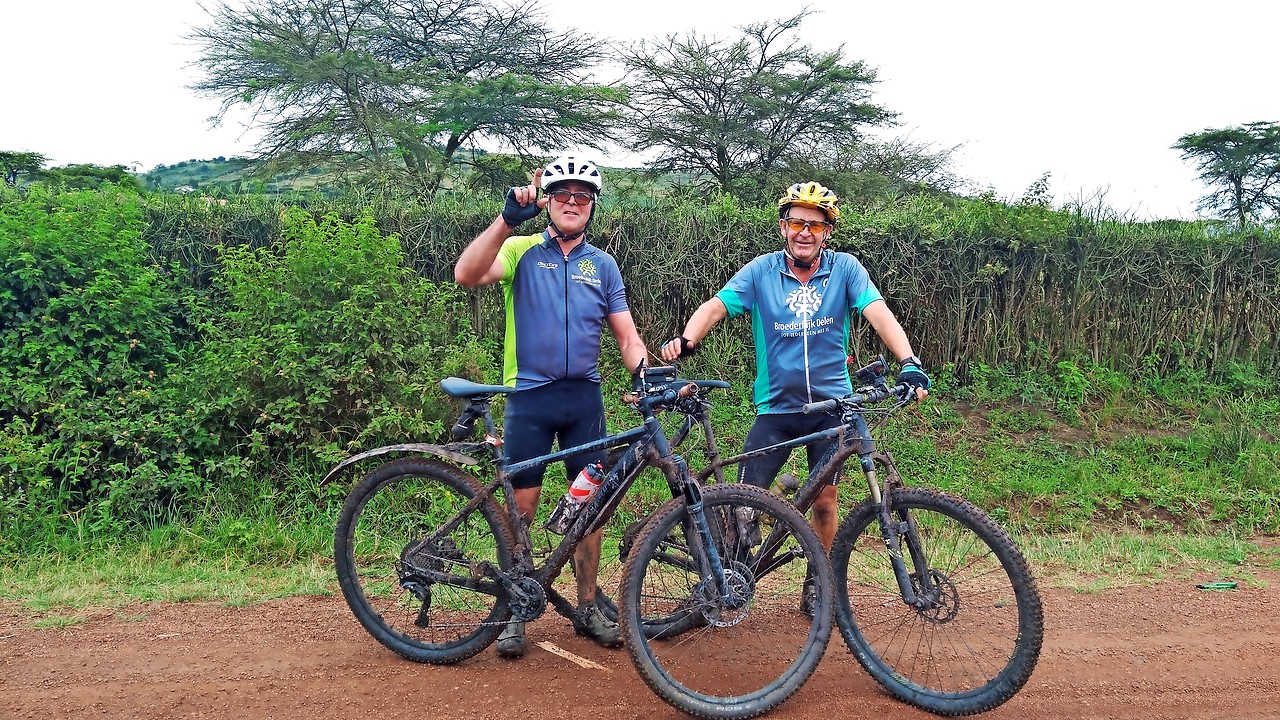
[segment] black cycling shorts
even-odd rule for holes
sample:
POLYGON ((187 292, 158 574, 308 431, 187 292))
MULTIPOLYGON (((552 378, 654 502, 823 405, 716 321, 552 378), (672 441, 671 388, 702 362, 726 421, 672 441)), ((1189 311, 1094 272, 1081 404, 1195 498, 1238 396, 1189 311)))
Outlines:
MULTIPOLYGON (((507 394, 503 431, 505 462, 509 464, 548 454, 555 440, 562 449, 601 439, 606 435, 604 409, 600 385, 592 380, 556 380, 538 387, 507 394)), ((607 453, 603 450, 568 457, 564 462, 567 478, 572 478, 589 463, 604 461, 607 453)), ((541 487, 546 465, 528 469, 511 477, 513 488, 541 487)))
MULTIPOLYGON (((744 443, 743 453, 824 430, 838 427, 841 423, 838 417, 826 414, 782 413, 758 415, 744 443)), ((778 451, 745 461, 740 464, 738 481, 768 489, 790 456, 790 452, 778 451)), ((806 448, 809 473, 813 471, 830 450, 836 446, 836 438, 809 444, 806 448)), ((862 437, 870 438, 864 421, 860 415, 857 420, 857 430, 862 437)), ((832 479, 831 484, 836 484, 841 476, 838 472, 832 479)), ((864 449, 869 452, 872 446, 866 445, 864 449)))

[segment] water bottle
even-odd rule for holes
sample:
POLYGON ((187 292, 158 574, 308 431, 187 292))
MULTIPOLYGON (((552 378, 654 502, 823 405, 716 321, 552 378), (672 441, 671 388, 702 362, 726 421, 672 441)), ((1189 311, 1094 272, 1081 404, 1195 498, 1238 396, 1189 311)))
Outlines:
POLYGON ((577 515, 602 484, 605 475, 602 464, 598 462, 586 465, 570 485, 567 492, 560 500, 546 523, 546 528, 552 532, 559 534, 565 533, 577 515))

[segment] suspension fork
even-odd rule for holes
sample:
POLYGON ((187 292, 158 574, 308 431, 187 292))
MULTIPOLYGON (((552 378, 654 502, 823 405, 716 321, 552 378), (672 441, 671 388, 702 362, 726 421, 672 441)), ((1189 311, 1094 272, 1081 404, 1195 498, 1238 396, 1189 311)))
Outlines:
POLYGON ((920 609, 930 603, 928 599, 936 595, 934 580, 918 532, 918 527, 913 516, 904 509, 894 510, 892 506, 893 489, 902 486, 890 453, 876 453, 861 454, 859 461, 867 480, 872 500, 876 503, 881 536, 889 553, 891 562, 904 604, 920 609), (875 467, 877 459, 885 465, 887 477, 882 487, 875 467), (902 552, 905 543, 920 593, 912 582, 913 574, 908 568, 902 552))
POLYGON ((686 512, 699 540, 702 554, 714 580, 719 604, 723 607, 732 607, 732 598, 723 562, 715 543, 707 517, 700 484, 688 474, 687 464, 683 458, 676 456, 675 461, 676 471, 687 480, 683 484, 683 492, 686 508, 686 512))

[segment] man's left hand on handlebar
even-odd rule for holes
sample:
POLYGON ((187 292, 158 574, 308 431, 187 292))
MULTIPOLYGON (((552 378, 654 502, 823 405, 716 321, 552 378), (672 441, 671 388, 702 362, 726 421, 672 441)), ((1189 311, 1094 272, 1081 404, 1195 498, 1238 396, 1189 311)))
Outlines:
POLYGON ((905 384, 915 389, 917 401, 923 401, 928 395, 931 382, 929 377, 922 367, 917 359, 913 357, 902 360, 900 364, 900 370, 897 376, 897 383, 905 384))
POLYGON ((660 355, 664 361, 671 362, 675 360, 693 355, 696 351, 696 345, 681 334, 667 341, 660 347, 660 355))

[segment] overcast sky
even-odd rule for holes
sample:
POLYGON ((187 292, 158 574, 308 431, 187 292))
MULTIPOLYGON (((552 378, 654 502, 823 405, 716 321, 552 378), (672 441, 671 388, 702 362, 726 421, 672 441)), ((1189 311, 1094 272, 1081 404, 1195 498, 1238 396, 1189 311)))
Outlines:
MULTIPOLYGON (((802 25, 803 41, 826 51, 842 45, 847 60, 863 60, 880 72, 872 101, 901 114, 893 134, 940 149, 957 146, 955 170, 977 189, 989 188, 1003 199, 1015 199, 1046 172, 1056 203, 1098 200, 1134 219, 1193 218, 1196 202, 1207 190, 1171 145, 1185 133, 1258 121, 1280 122, 1280 66, 1273 37, 1280 24, 1280 2, 1269 0, 1160 1, 1156 0, 916 0, 912 2, 814 0, 808 6, 817 12, 802 25)), ((197 49, 181 39, 192 26, 208 23, 196 0, 0 0, 0 28, 5 28, 4 68, 0 75, 0 150, 28 150, 46 154, 54 165, 81 162, 130 165, 146 171, 158 164, 249 153, 256 135, 238 116, 217 129, 209 126, 218 104, 189 91, 197 49)), ((628 3, 582 0, 544 0, 542 6, 552 24, 624 41, 691 32, 724 38, 736 37, 738 25, 787 17, 804 5, 756 0, 650 0, 628 3)), ((602 164, 628 164, 633 158, 623 153, 601 159, 602 164)))

